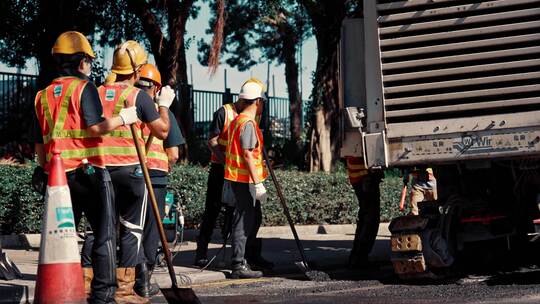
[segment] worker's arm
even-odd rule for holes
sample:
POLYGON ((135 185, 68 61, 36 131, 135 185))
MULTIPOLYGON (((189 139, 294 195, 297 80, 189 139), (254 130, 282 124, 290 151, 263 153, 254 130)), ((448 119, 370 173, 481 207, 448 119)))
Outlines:
POLYGON ((218 138, 219 140, 219 135, 213 137, 208 140, 208 146, 212 153, 213 152, 214 153, 220 163, 223 164, 225 163, 225 155, 221 149, 220 150, 219 145, 218 138))
POLYGON ((35 151, 37 158, 38 165, 43 168, 45 167, 46 157, 45 151, 44 149, 44 145, 40 143, 35 143, 35 151))
POLYGON ((87 128, 87 131, 90 136, 94 137, 98 137, 107 133, 123 125, 124 123, 121 117, 117 116, 112 118, 104 120, 101 122, 93 125, 87 128))
POLYGON ((243 153, 244 159, 246 162, 247 167, 254 184, 257 184, 261 182, 259 179, 255 163, 255 159, 253 153, 253 149, 243 149, 243 153))
POLYGON ((165 151, 166 152, 170 168, 171 167, 178 161, 179 157, 179 150, 178 146, 176 146, 174 147, 166 148, 165 151))
POLYGON ((159 118, 148 123, 147 124, 152 134, 153 135, 157 138, 162 140, 166 138, 168 134, 170 123, 168 113, 168 108, 163 107, 159 107, 158 112, 159 110, 159 118))

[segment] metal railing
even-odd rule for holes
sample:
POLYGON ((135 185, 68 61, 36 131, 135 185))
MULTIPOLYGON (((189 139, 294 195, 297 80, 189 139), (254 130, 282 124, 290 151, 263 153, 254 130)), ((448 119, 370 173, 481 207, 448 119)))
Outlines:
POLYGON ((24 139, 28 137, 32 122, 33 116, 33 103, 37 88, 37 76, 23 74, 0 72, 0 144, 4 144, 13 141, 24 139))
MULTIPOLYGON (((37 76, 14 73, 0 72, 0 144, 27 139, 30 131, 33 117, 33 103, 37 88, 37 76)), ((226 102, 235 102, 238 98, 238 94, 232 92, 228 89, 223 92, 216 91, 194 90, 190 88, 190 95, 192 108, 193 130, 195 137, 199 139, 207 139, 211 122, 213 118, 213 113, 226 102)), ((286 139, 290 137, 289 99, 280 97, 269 97, 267 105, 267 118, 268 134, 275 139, 286 139)))
MULTIPOLYGON (((213 113, 224 104, 224 100, 228 102, 235 102, 238 98, 238 94, 232 93, 228 90, 224 92, 197 90, 192 90, 193 113, 194 131, 197 139, 207 139, 211 122, 213 118, 213 113)), ((276 139, 288 139, 290 136, 289 98, 275 97, 272 96, 268 98, 267 109, 269 135, 276 139)), ((306 102, 304 101, 304 109, 306 102)))

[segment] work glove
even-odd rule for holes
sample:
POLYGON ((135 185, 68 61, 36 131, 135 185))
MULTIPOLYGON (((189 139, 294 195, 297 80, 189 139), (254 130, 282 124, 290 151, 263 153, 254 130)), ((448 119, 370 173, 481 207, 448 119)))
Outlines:
POLYGON ((39 166, 37 166, 34 170, 31 180, 31 183, 33 190, 42 195, 45 195, 48 178, 48 177, 43 168, 39 166))
POLYGON ((156 101, 158 105, 158 106, 163 107, 169 108, 173 101, 175 97, 175 93, 173 89, 168 85, 166 86, 161 88, 160 92, 157 94, 156 101))
POLYGON ((249 183, 249 189, 251 194, 255 201, 259 200, 261 204, 262 204, 266 203, 268 195, 263 183, 253 184, 249 183))
POLYGON ((138 117, 135 105, 131 107, 126 108, 122 108, 119 114, 123 121, 123 125, 130 125, 138 121, 138 117))

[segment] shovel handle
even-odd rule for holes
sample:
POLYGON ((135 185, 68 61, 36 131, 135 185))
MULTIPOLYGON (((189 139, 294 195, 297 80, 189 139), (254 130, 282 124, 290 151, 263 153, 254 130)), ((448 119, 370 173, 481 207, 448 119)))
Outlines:
POLYGON ((304 248, 300 240, 296 230, 288 207, 280 185, 276 177, 273 169, 270 163, 267 152, 263 145, 263 155, 273 182, 285 215, 286 217, 292 232, 302 260, 307 272, 309 269, 309 265, 308 267, 307 261, 304 250, 304 248))
POLYGON ((152 207, 153 214, 157 224, 159 232, 160 238, 162 244, 167 265, 173 288, 178 288, 178 286, 170 252, 161 219, 155 195, 146 163, 146 157, 139 140, 136 130, 135 126, 131 123, 130 127, 132 135, 135 145, 140 165, 142 169, 145 183, 147 188, 151 203, 152 207))

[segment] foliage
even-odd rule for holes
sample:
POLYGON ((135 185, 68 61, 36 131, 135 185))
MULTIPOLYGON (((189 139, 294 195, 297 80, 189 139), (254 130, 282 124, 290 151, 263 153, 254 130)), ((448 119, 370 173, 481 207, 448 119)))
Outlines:
POLYGON ((41 225, 41 218, 43 211, 43 201, 40 195, 33 191, 30 184, 32 172, 33 168, 1 165, 0 170, 0 230, 3 234, 10 233, 33 232, 39 232, 41 225))

